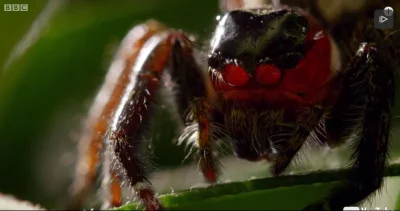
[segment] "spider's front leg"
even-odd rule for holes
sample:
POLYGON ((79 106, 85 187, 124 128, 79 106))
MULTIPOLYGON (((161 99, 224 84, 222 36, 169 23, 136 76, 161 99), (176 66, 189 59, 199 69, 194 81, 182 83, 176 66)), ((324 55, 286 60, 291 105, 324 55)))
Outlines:
MULTIPOLYGON (((155 97, 164 84, 170 84, 167 80, 172 79, 172 83, 176 83, 177 90, 173 90, 173 94, 171 102, 176 106, 179 113, 184 114, 188 107, 192 109, 194 119, 199 125, 199 144, 202 160, 206 161, 203 168, 205 175, 212 175, 214 170, 208 163, 212 163, 211 152, 209 145, 208 118, 208 110, 205 105, 207 100, 208 94, 206 86, 205 77, 195 61, 193 54, 194 54, 191 43, 183 32, 170 30, 166 30, 163 32, 157 33, 147 40, 131 68, 131 82, 125 89, 120 105, 115 112, 108 136, 108 142, 110 146, 110 151, 115 158, 112 167, 114 171, 120 170, 120 176, 126 179, 147 210, 162 210, 163 208, 159 200, 155 196, 151 184, 148 179, 149 167, 149 162, 144 154, 141 150, 143 141, 141 140, 147 124, 151 118, 151 114, 155 101, 155 97)), ((211 180, 214 178, 210 176, 211 180)))
POLYGON ((209 116, 211 112, 210 105, 202 98, 193 100, 192 112, 198 125, 198 132, 197 143, 196 145, 199 149, 199 155, 200 159, 199 162, 199 166, 201 170, 206 181, 212 183, 216 182, 219 174, 219 164, 214 156, 211 143, 210 128, 210 121, 209 116))
MULTIPOLYGON (((79 141, 79 150, 80 152, 74 182, 71 188, 71 193, 72 197, 68 205, 68 209, 80 209, 94 185, 100 160, 100 155, 104 146, 102 141, 106 135, 108 128, 109 121, 112 116, 122 97, 123 92, 130 80, 131 66, 136 60, 140 50, 146 41, 156 33, 164 30, 163 26, 157 22, 149 20, 145 23, 138 25, 131 30, 122 42, 122 44, 111 67, 106 76, 105 80, 96 97, 86 119, 85 126, 83 133, 79 141)), ((106 172, 108 180, 104 180, 104 188, 107 193, 107 202, 103 205, 107 207, 121 205, 121 193, 119 179, 115 172, 108 172, 109 168, 104 168, 104 172, 106 172)), ((105 159, 110 160, 107 156, 105 159)))
POLYGON ((332 131, 338 132, 342 139, 349 135, 348 131, 352 131, 357 133, 355 140, 355 151, 352 156, 353 166, 349 176, 343 185, 333 190, 326 200, 317 204, 307 207, 306 210, 343 210, 343 206, 348 206, 362 201, 372 193, 380 188, 383 182, 384 170, 388 153, 388 147, 391 119, 391 109, 393 105, 395 88, 394 83, 394 69, 390 60, 386 55, 382 54, 371 44, 363 43, 359 49, 356 56, 348 67, 344 74, 344 84, 340 102, 333 114, 328 127, 334 128, 332 131))

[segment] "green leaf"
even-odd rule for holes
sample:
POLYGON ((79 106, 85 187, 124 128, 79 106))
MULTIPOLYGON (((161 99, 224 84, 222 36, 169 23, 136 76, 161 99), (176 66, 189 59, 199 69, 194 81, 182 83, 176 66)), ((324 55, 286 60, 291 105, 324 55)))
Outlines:
MULTIPOLYGON (((257 210, 298 210, 305 206, 324 198, 334 186, 339 184, 341 179, 345 177, 349 170, 334 170, 314 172, 302 175, 295 175, 267 178, 221 184, 203 188, 197 188, 181 192, 164 195, 159 198, 167 209, 176 210, 191 210, 195 209, 202 210, 216 210, 220 209, 235 210, 242 210, 246 209, 257 210)), ((400 164, 392 164, 386 169, 385 176, 400 176, 400 164)), ((116 209, 119 210, 129 210, 143 208, 134 204, 128 204, 116 209)))

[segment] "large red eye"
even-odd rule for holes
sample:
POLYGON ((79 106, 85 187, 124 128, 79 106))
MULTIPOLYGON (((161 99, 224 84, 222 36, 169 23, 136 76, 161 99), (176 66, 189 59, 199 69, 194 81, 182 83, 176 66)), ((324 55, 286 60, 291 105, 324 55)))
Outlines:
POLYGON ((277 84, 280 80, 282 75, 281 72, 276 66, 268 64, 264 64, 260 65, 256 68, 255 73, 256 80, 260 83, 266 85, 273 85, 277 84))
POLYGON ((223 78, 225 82, 232 86, 240 86, 244 85, 248 82, 249 78, 249 76, 248 74, 243 68, 233 64, 228 64, 224 67, 224 71, 222 73, 223 78))

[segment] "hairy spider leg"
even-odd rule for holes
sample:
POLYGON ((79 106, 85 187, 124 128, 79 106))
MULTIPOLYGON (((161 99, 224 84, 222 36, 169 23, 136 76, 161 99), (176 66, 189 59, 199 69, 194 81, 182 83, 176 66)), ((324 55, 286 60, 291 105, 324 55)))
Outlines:
MULTIPOLYGON (((129 76, 132 64, 136 61, 138 53, 145 43, 155 32, 160 31, 163 27, 155 21, 149 21, 141 25, 134 27, 128 34, 124 40, 113 64, 107 74, 104 84, 100 89, 95 99, 85 123, 84 132, 80 140, 79 147, 79 157, 74 182, 71 187, 72 191, 72 202, 68 205, 72 208, 81 208, 83 203, 87 196, 95 181, 97 173, 98 165, 100 161, 100 154, 103 147, 103 139, 108 128, 109 121, 111 117, 122 97, 122 93, 130 80, 129 76)), ((121 204, 119 184, 110 181, 110 191, 112 201, 108 202, 111 206, 118 206, 121 204)), ((114 180, 118 180, 115 175, 114 180)))
POLYGON ((196 119, 198 125, 198 129, 197 146, 199 150, 198 154, 200 158, 199 161, 199 166, 201 170, 206 181, 212 183, 216 182, 220 173, 219 168, 220 164, 219 163, 213 154, 211 142, 210 129, 210 115, 211 111, 210 107, 205 99, 199 98, 194 101, 193 104, 192 111, 196 119))
MULTIPOLYGON (((192 146, 198 148, 199 163, 199 167, 206 181, 212 183, 216 182, 219 174, 219 164, 213 154, 210 131, 210 118, 212 111, 210 103, 215 102, 216 97, 210 81, 206 72, 201 69, 197 63, 192 47, 192 43, 186 39, 176 43, 174 47, 171 62, 172 69, 170 69, 172 78, 177 85, 177 90, 175 90, 175 98, 173 102, 177 103, 178 112, 184 123, 188 125, 193 123, 197 124, 197 134, 196 143, 192 146), (193 115, 192 119, 187 117, 193 115)), ((183 137, 187 134, 184 134, 180 137, 183 137)))
POLYGON ((383 175, 388 153, 389 136, 391 125, 391 112, 394 102, 395 93, 394 76, 394 70, 390 58, 383 54, 370 43, 362 43, 356 55, 343 74, 344 83, 339 104, 337 107, 339 115, 333 115, 331 120, 330 127, 337 127, 338 131, 342 134, 341 138, 346 138, 350 131, 356 134, 355 139, 354 152, 352 155, 353 167, 347 180, 340 186, 333 190, 325 200, 305 208, 305 210, 341 210, 346 206, 357 203, 362 200, 381 187, 383 180, 383 175), (363 119, 360 125, 358 119, 363 119))
MULTIPOLYGON (((121 179, 117 173, 116 170, 109 168, 112 166, 108 165, 112 162, 112 154, 108 153, 104 153, 103 157, 103 161, 102 169, 103 167, 102 181, 101 185, 103 192, 102 191, 103 200, 102 209, 107 209, 120 206, 122 201, 121 202, 122 195, 121 186, 122 182, 121 179)), ((107 148, 107 146, 104 147, 107 148)))
POLYGON ((297 118, 296 123, 296 127, 294 128, 294 132, 287 142, 283 142, 283 146, 278 147, 285 150, 282 152, 278 152, 277 155, 272 157, 272 163, 271 170, 274 175, 278 175, 282 173, 287 167, 290 163, 294 157, 301 148, 309 136, 311 132, 316 128, 318 123, 321 119, 322 115, 327 111, 319 105, 316 105, 302 112, 297 118))
MULTIPOLYGON (((149 170, 151 169, 150 160, 146 159, 146 155, 141 151, 143 142, 142 135, 146 128, 145 126, 151 117, 151 110, 154 105, 156 96, 168 76, 176 83, 178 89, 171 100, 177 104, 178 111, 182 116, 182 120, 186 118, 184 114, 186 110, 190 108, 194 99, 207 99, 207 93, 205 79, 201 70, 197 65, 195 60, 192 45, 184 33, 180 31, 169 30, 162 33, 156 34, 147 40, 138 56, 137 60, 132 66, 130 76, 132 78, 129 85, 125 88, 121 102, 115 113, 107 138, 110 147, 109 151, 115 159, 111 167, 116 171, 119 170, 119 176, 126 179, 131 187, 143 204, 147 210, 163 210, 161 202, 155 196, 152 186, 148 179, 149 170)), ((205 117, 206 113, 202 106, 194 106, 193 109, 197 109, 198 113, 194 115, 194 120, 199 122, 200 136, 208 136, 207 129, 204 133, 200 132, 206 128, 207 123, 205 117)), ((208 146, 206 141, 203 146, 199 140, 200 149, 208 146)), ((208 162, 211 159, 206 157, 208 162)))

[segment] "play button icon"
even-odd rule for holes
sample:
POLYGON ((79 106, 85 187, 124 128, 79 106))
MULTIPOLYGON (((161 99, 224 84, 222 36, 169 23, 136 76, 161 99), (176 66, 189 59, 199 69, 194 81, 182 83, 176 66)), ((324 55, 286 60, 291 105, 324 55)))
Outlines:
POLYGON ((388 20, 389 19, 384 16, 379 16, 379 23, 382 23, 388 20))
POLYGON ((379 29, 383 29, 385 30, 393 28, 394 18, 394 13, 395 11, 390 7, 388 7, 384 9, 379 9, 374 11, 374 24, 375 28, 379 29))

